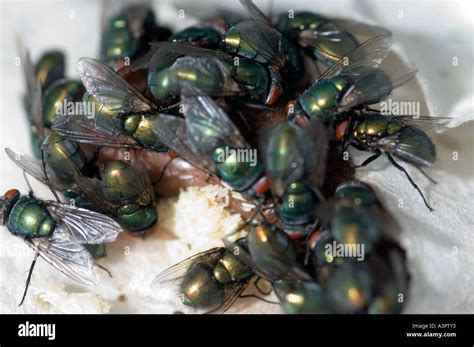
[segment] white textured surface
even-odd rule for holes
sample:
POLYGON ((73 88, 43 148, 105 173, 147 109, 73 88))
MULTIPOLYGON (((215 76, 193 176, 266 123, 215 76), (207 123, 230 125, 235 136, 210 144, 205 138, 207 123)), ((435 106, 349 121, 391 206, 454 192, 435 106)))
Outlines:
MULTIPOLYGON (((473 66, 472 2, 434 1, 346 1, 311 2, 303 1, 290 2, 295 10, 314 6, 314 10, 325 14, 362 19, 384 25, 394 32, 400 53, 419 67, 419 80, 401 88, 393 97, 411 100, 427 99, 427 107, 422 108, 423 114, 454 117, 450 129, 439 134, 431 134, 438 147, 439 167, 431 172, 439 184, 433 186, 414 170, 409 170, 435 206, 435 212, 429 213, 424 207, 419 197, 400 173, 382 160, 359 172, 359 177, 372 184, 402 226, 401 242, 407 250, 412 279, 406 311, 410 313, 474 312, 474 202, 474 164, 472 151, 474 147, 473 66), (460 65, 452 66, 452 57, 457 57, 460 65), (459 160, 452 160, 453 152, 458 152, 459 160), (399 199, 403 200, 403 207, 399 207, 399 199), (402 9, 404 18, 398 17, 402 9)), ((4 230, 0 234, 0 312, 63 312, 72 313, 171 312, 149 289, 150 280, 162 269, 192 254, 220 244, 218 231, 229 230, 240 218, 226 210, 220 199, 213 199, 214 194, 221 197, 222 191, 214 188, 193 189, 181 193, 179 200, 171 199, 160 202, 159 209, 162 220, 161 231, 144 240, 123 235, 109 249, 109 257, 101 262, 113 272, 113 278, 102 275, 101 284, 95 287, 83 287, 72 282, 42 261, 38 263, 28 299, 21 308, 17 308, 32 255, 27 246, 4 230), (118 301, 120 295, 126 295, 126 301, 118 301)), ((14 33, 19 34, 36 59, 45 49, 54 47, 63 48, 68 54, 68 76, 75 76, 74 63, 81 56, 95 56, 98 49, 99 6, 95 2, 1 1, 0 88, 1 118, 0 147, 10 146, 19 152, 30 152, 26 121, 21 107, 20 96, 23 90, 23 81, 20 68, 15 63, 14 33)), ((18 169, 9 162, 2 149, 0 153, 0 191, 15 187, 25 190, 26 186, 18 169)), ((241 300, 230 312, 278 312, 277 306, 241 300)), ((166 22, 182 28, 190 21, 179 21, 167 2, 160 16, 166 22)), ((51 196, 36 183, 35 190, 43 199, 51 196)), ((225 1, 226 5, 238 9, 237 1, 225 1)), ((204 1, 198 5, 205 9, 215 6, 204 1)), ((275 1, 278 9, 291 1, 275 1)), ((357 163, 365 157, 355 154, 357 163)))

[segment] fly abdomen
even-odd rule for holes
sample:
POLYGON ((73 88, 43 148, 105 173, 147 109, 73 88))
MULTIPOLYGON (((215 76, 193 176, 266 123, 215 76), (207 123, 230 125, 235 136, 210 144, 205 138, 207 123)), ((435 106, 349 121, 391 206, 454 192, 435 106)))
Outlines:
POLYGON ((184 277, 180 287, 180 300, 186 305, 198 308, 210 307, 223 301, 225 292, 224 285, 216 280, 213 273, 213 269, 208 264, 202 263, 197 263, 190 268, 184 277))
POLYGON ((73 181, 75 171, 77 170, 81 171, 85 169, 87 165, 86 157, 77 143, 70 141, 62 137, 57 132, 51 132, 43 144, 47 148, 46 155, 46 159, 47 163, 53 170, 59 179, 66 183, 72 183, 73 181))
POLYGON ((398 133, 397 140, 397 146, 404 150, 393 154, 406 161, 417 165, 428 166, 435 163, 436 159, 436 149, 434 144, 427 134, 421 130, 411 126, 407 126, 398 133))
POLYGON ((143 147, 151 149, 158 152, 163 152, 168 150, 159 140, 152 128, 151 119, 158 116, 156 114, 146 113, 130 113, 123 116, 123 129, 131 135, 136 141, 140 143, 143 147))

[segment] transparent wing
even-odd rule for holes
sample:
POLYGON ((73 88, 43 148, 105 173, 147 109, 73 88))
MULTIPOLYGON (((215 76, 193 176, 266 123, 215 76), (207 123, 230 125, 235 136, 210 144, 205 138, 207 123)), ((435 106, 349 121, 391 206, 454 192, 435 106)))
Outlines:
POLYGON ((384 36, 392 34, 388 29, 375 25, 368 24, 353 20, 345 19, 331 19, 331 22, 335 23, 339 29, 349 33, 353 35, 361 35, 365 37, 372 37, 384 35, 384 36))
POLYGON ((180 262, 169 267, 156 276, 151 285, 153 289, 160 285, 167 282, 172 282, 183 278, 183 277, 191 266, 197 263, 203 262, 208 263, 215 263, 220 258, 223 253, 225 249, 222 247, 217 247, 201 252, 190 257, 180 262))
POLYGON ((185 87, 191 83, 197 87, 194 91, 199 91, 200 95, 208 95, 216 97, 223 96, 239 95, 243 93, 240 89, 239 85, 232 79, 231 73, 226 65, 219 58, 212 56, 200 56, 196 57, 190 56, 185 56, 177 59, 169 69, 168 74, 174 91, 183 95, 189 95, 185 87), (199 79, 195 76, 208 76, 208 78, 199 79), (190 81, 188 75, 192 76, 190 81))
POLYGON ((424 130, 429 130, 442 131, 448 129, 447 124, 456 117, 450 117, 428 116, 418 116, 396 115, 390 115, 390 116, 400 120, 405 124, 424 130))
POLYGON ((326 161, 329 148, 329 136, 325 126, 321 122, 311 121, 309 125, 305 130, 306 138, 299 137, 300 142, 301 152, 303 153, 305 160, 305 180, 309 185, 313 191, 318 192, 320 187, 323 183, 326 171, 326 161))
POLYGON ((190 163, 206 172, 211 173, 214 167, 214 165, 210 159, 206 156, 202 156, 190 149, 186 143, 185 133, 185 120, 182 118, 170 115, 160 114, 149 121, 154 132, 163 144, 178 154, 182 158, 190 163))
POLYGON ((270 272, 255 262, 252 257, 251 254, 234 242, 224 239, 223 241, 226 248, 234 254, 240 260, 248 266, 258 275, 271 282, 279 280, 298 281, 310 281, 312 280, 308 273, 296 262, 289 262, 287 256, 276 249, 269 246, 266 254, 266 258, 273 263, 275 267, 282 269, 283 276, 279 278, 275 278, 270 272), (238 252, 234 251, 238 248, 238 252))
POLYGON ((382 98, 389 95, 391 91, 406 83, 415 76, 418 70, 415 66, 408 64, 394 65, 382 64, 376 69, 362 67, 360 64, 353 65, 340 73, 341 76, 345 76, 349 78, 351 82, 351 87, 342 98, 338 106, 339 112, 355 107, 366 104, 370 104, 378 101, 382 98), (374 82, 379 80, 380 83, 374 82), (382 72, 385 76, 381 76, 382 72))
POLYGON ((77 69, 80 76, 87 91, 92 95, 103 105, 112 111, 131 112, 129 111, 142 112, 149 111, 157 107, 148 100, 137 90, 113 70, 104 63, 98 60, 91 58, 79 58, 77 65, 77 69))
MULTIPOLYGON (((23 170, 36 179, 44 184, 48 185, 46 178, 44 174, 43 168, 42 161, 33 157, 26 155, 20 154, 15 152, 9 148, 5 148, 5 151, 8 157, 18 166, 23 170)), ((56 176, 49 166, 46 167, 48 178, 52 185, 55 190, 62 191, 68 187, 64 184, 56 176)))
POLYGON ((255 20, 263 22, 269 25, 270 25, 270 20, 256 5, 252 0, 239 0, 240 3, 244 8, 255 20))
POLYGON ((342 58, 335 64, 323 72, 318 78, 316 82, 328 79, 337 75, 341 74, 342 71, 346 71, 349 69, 362 67, 373 68, 377 68, 382 62, 390 50, 392 43, 392 37, 390 33, 386 35, 382 35, 376 36, 366 41, 346 56, 342 58))
POLYGON ((331 20, 321 25, 317 30, 307 30, 302 32, 299 36, 300 42, 304 45, 313 47, 321 51, 325 55, 333 59, 339 59, 350 54, 352 50, 356 48, 357 42, 356 36, 367 39, 372 37, 381 36, 390 36, 391 32, 384 28, 350 20, 331 20))
POLYGON ((161 52, 164 57, 166 53, 170 53, 175 54, 181 56, 212 56, 217 57, 223 59, 232 59, 232 56, 222 51, 218 50, 214 50, 200 47, 189 44, 176 42, 153 42, 149 44, 156 50, 156 53, 161 52))
POLYGON ((415 165, 431 167, 434 163, 427 160, 423 158, 418 154, 419 150, 419 146, 415 143, 410 144, 404 143, 400 140, 400 133, 395 135, 386 137, 380 139, 377 143, 377 147, 389 153, 394 154, 406 161, 415 165))
POLYGON ((143 69, 160 69, 172 63, 182 55, 179 53, 175 53, 171 51, 164 50, 154 47, 156 43, 152 42, 154 43, 150 43, 151 47, 150 51, 133 61, 130 65, 123 68, 117 72, 121 75, 125 75, 128 71, 135 71, 143 69))
MULTIPOLYGON (((235 149, 251 148, 250 147, 224 110, 211 98, 203 96, 186 98, 182 103, 184 107, 184 113, 186 121, 186 143, 191 150, 196 153, 207 156, 211 155, 217 146, 222 145, 226 145, 235 149)), ((188 94, 197 93, 194 89, 187 89, 188 94)))
POLYGON ((114 147, 120 147, 139 148, 143 147, 121 128, 120 120, 114 118, 97 114, 93 119, 84 115, 60 115, 55 117, 52 125, 52 129, 62 136, 70 140, 99 146, 114 147))
POLYGON ((75 241, 81 244, 99 244, 113 242, 122 230, 121 226, 109 217, 99 213, 85 209, 52 201, 45 202, 48 211, 68 229, 69 233, 75 241))
POLYGON ((283 67, 285 63, 285 59, 281 52, 281 34, 267 24, 261 21, 245 21, 237 24, 234 26, 240 31, 241 40, 244 40, 247 45, 273 65, 279 67, 283 67))
POLYGON ((29 239, 25 238, 24 241, 32 248, 39 253, 44 260, 72 279, 80 283, 87 285, 94 285, 98 283, 98 276, 96 267, 93 259, 89 252, 74 238, 70 235, 66 226, 58 220, 54 233, 48 238, 37 238, 29 239))
POLYGON ((33 95, 35 87, 36 81, 35 71, 31 58, 29 51, 23 46, 22 41, 18 36, 16 40, 17 47, 21 61, 22 69, 26 83, 26 95, 25 100, 26 98, 28 104, 31 105, 33 95))
POLYGON ((115 215, 117 210, 120 206, 120 199, 117 198, 114 193, 108 189, 99 179, 95 178, 89 178, 79 174, 74 176, 74 180, 76 184, 83 194, 96 206, 103 212, 113 216, 115 215))

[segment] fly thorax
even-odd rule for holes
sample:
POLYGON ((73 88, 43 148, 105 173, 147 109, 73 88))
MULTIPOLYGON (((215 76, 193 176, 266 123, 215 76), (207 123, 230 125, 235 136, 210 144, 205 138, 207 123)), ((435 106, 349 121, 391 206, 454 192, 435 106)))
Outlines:
POLYGON ((140 123, 141 117, 141 115, 135 114, 130 114, 123 117, 123 129, 128 133, 133 136, 138 127, 140 123))
POLYGON ((230 251, 226 250, 222 257, 216 265, 213 271, 215 277, 217 281, 223 284, 234 282, 239 282, 246 279, 253 274, 248 266, 241 261, 230 251))
POLYGON ((236 149, 225 146, 220 146, 213 151, 212 159, 216 166, 218 176, 226 183, 236 190, 239 191, 245 190, 254 184, 262 174, 263 170, 261 165, 258 161, 257 154, 255 149, 236 149))
POLYGON ((13 233, 26 237, 47 237, 53 233, 55 228, 56 223, 46 208, 42 205, 40 201, 30 196, 22 196, 12 208, 9 215, 7 226, 13 233))
POLYGON ((343 85, 343 80, 338 78, 334 83, 331 79, 319 82, 308 89, 300 96, 299 103, 308 117, 325 122, 330 122, 332 119, 332 114, 342 96, 340 89, 343 85))
POLYGON ((225 50, 229 52, 234 54, 238 52, 240 47, 241 41, 240 32, 238 28, 234 26, 233 26, 226 32, 223 38, 223 43, 225 50))

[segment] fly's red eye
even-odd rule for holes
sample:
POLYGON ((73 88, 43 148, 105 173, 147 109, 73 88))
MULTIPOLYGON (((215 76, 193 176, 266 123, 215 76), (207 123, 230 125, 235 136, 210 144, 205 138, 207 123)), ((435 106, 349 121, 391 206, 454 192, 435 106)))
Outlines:
POLYGON ((349 124, 349 120, 345 120, 337 124, 335 131, 335 135, 338 140, 343 140, 347 132, 347 131, 349 124))
POLYGON ((11 198, 20 193, 19 192, 17 189, 11 189, 4 193, 4 195, 6 198, 11 198))

